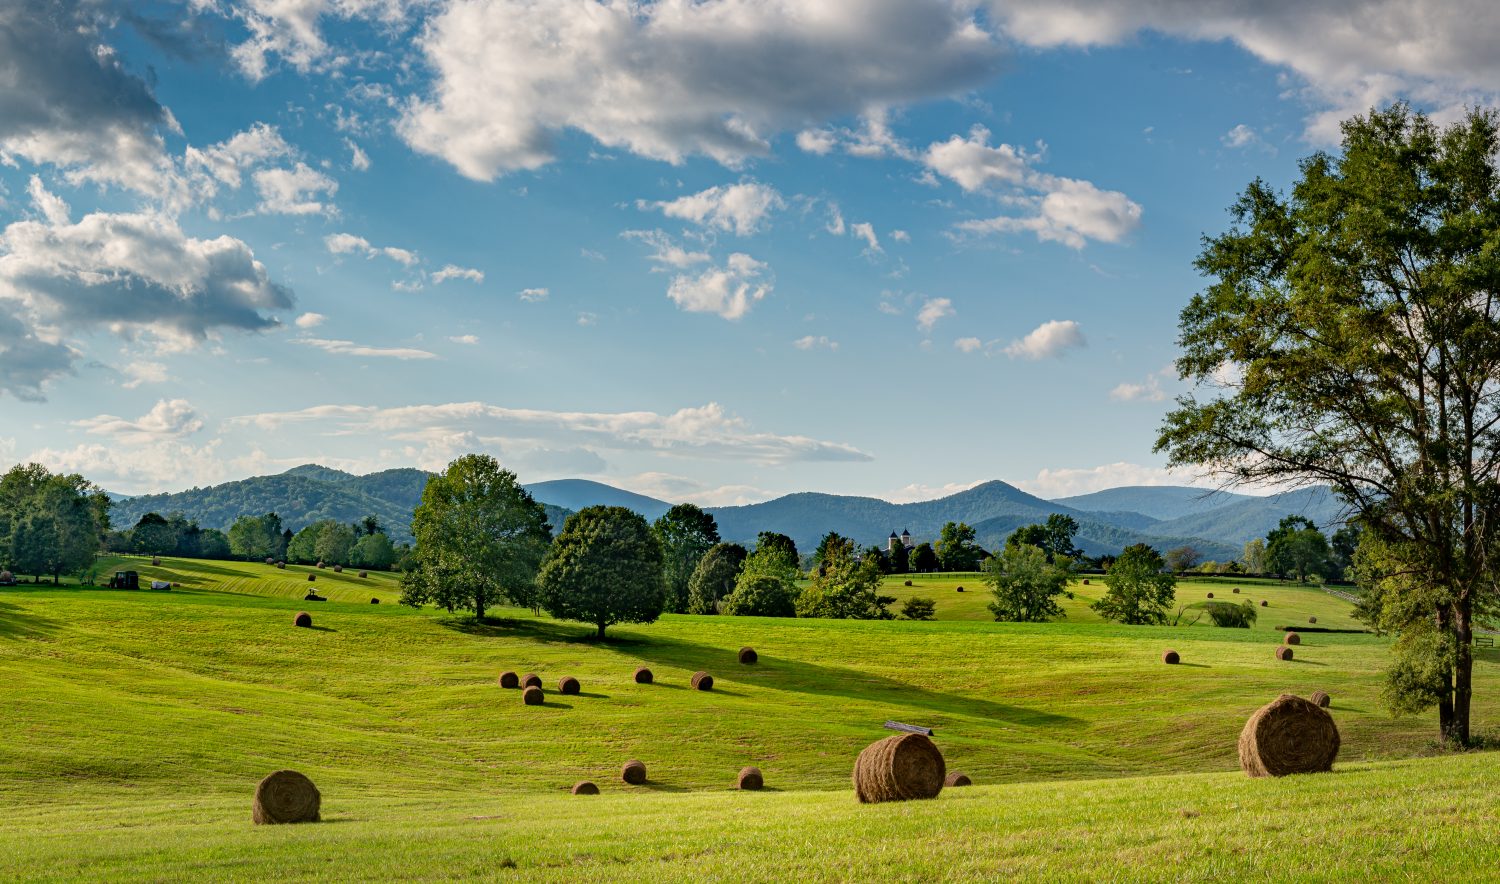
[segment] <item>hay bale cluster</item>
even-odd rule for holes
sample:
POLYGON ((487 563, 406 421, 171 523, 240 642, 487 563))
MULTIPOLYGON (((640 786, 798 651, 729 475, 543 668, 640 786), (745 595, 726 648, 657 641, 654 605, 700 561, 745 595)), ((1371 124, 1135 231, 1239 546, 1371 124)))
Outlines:
POLYGON ((758 654, 753 648, 747 647, 742 647, 738 653, 738 662, 742 664, 750 665, 758 663, 758 654))
POLYGON ((748 766, 741 769, 736 779, 736 787, 741 790, 761 790, 764 786, 764 776, 758 767, 748 766))
POLYGON ((1247 722, 1239 738, 1238 747, 1242 769, 1251 777, 1278 776, 1300 773, 1324 772, 1331 769, 1340 747, 1340 736, 1331 715, 1312 701, 1284 693, 1276 700, 1259 709, 1247 722))
POLYGON ((1163 652, 1162 658, 1163 664, 1175 665, 1180 663, 1180 656, 1178 652, 1169 649, 1163 652))
POLYGON ((694 674, 691 679, 691 685, 693 689, 701 691, 711 691, 713 687, 713 677, 705 671, 699 671, 694 674))
POLYGON ((321 795, 315 785, 303 774, 290 770, 279 770, 263 778, 256 787, 252 808, 252 820, 256 825, 316 822, 320 820, 321 795))
POLYGON ((542 680, 539 675, 532 673, 528 673, 521 681, 521 685, 525 688, 535 687, 539 689, 542 687, 542 680))
POLYGON ((649 668, 643 667, 638 667, 635 671, 633 677, 635 683, 640 684, 652 684, 654 677, 652 672, 649 668))
POLYGON ((630 760, 622 767, 621 778, 625 783, 632 785, 640 785, 646 783, 647 773, 644 763, 638 760, 630 760))
POLYGON ((885 738, 866 747, 857 758, 853 774, 856 795, 861 803, 872 803, 935 798, 942 790, 947 772, 942 754, 929 738, 922 734, 906 733, 885 738))

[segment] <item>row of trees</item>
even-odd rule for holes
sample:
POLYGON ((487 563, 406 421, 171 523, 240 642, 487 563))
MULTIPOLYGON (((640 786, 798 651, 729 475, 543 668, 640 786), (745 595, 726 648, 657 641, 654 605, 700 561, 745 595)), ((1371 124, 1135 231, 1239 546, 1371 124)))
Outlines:
POLYGON ((367 516, 358 522, 347 524, 332 520, 322 520, 308 525, 296 533, 285 527, 275 512, 259 516, 241 516, 230 526, 227 543, 234 556, 254 561, 268 558, 306 564, 320 561, 374 569, 388 569, 397 563, 404 551, 391 542, 384 528, 374 516, 367 516))
POLYGON ((109 511, 111 502, 103 491, 76 474, 53 474, 38 464, 16 465, 0 477, 0 569, 38 579, 43 575, 51 576, 55 584, 61 574, 74 573, 88 569, 110 528, 109 511))
POLYGON ((107 552, 209 559, 229 559, 232 555, 228 539, 224 532, 214 529, 203 529, 196 522, 177 512, 165 517, 152 511, 141 516, 135 525, 122 531, 109 531, 104 542, 104 548, 107 552))

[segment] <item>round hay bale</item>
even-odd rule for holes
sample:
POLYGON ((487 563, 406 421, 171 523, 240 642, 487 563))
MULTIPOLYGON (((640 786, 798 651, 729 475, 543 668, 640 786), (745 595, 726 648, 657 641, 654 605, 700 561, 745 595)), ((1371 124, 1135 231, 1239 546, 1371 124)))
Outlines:
POLYGON ((1242 769, 1251 777, 1257 777, 1330 771, 1340 747, 1340 735, 1331 715, 1312 701, 1284 693, 1276 700, 1259 709, 1247 722, 1239 738, 1238 747, 1242 769))
POLYGON ((599 795, 600 791, 597 785, 590 781, 580 781, 573 786, 571 790, 571 794, 576 795, 599 795))
POLYGON ((907 580, 903 582, 905 587, 909 587, 913 586, 913 582, 911 580, 907 580))
POLYGON ((693 689, 701 691, 711 691, 713 687, 713 677, 705 671, 699 671, 694 674, 691 679, 691 685, 693 689))
POLYGON ((1209 591, 1206 595, 1206 597, 1210 599, 1214 598, 1214 593, 1209 591))
POLYGON ((528 686, 523 692, 523 703, 526 705, 542 705, 544 702, 544 693, 540 687, 528 686))
POLYGON ((276 568, 284 570, 286 567, 286 563, 283 561, 278 561, 276 564, 276 568))
POLYGON ((1308 620, 1309 624, 1317 624, 1317 616, 1310 616, 1308 620))
POLYGON ((643 762, 636 760, 630 760, 622 767, 621 778, 625 783, 633 785, 640 785, 646 782, 647 776, 646 768, 643 762))
POLYGON ((1299 634, 1294 631, 1285 631, 1284 638, 1284 643, 1287 645, 1299 645, 1301 640, 1299 634))
POLYGON ((1324 691, 1318 690, 1309 697, 1309 701, 1321 708, 1328 708, 1331 704, 1331 696, 1324 691))
POLYGON ((342 565, 334 565, 332 570, 336 573, 342 573, 344 569, 342 565))
POLYGON ((559 683, 559 693, 566 695, 575 695, 579 694, 581 687, 578 679, 572 676, 568 676, 561 679, 559 683))
POLYGON ((264 561, 268 565, 274 565, 275 561, 273 557, 266 557, 264 561))
POLYGON ((357 575, 360 579, 364 579, 368 578, 368 570, 360 570, 357 575))
POLYGON ((1268 607, 1268 601, 1264 600, 1263 599, 1260 603, 1260 607, 1268 607))
POLYGON ((1276 659, 1286 661, 1294 660, 1294 654, 1292 648, 1284 645, 1278 647, 1275 652, 1276 659))
POLYGON ((497 680, 500 687, 508 689, 513 689, 519 687, 519 676, 513 671, 506 671, 501 673, 497 680))
POLYGON ((1180 656, 1178 652, 1169 649, 1163 652, 1162 659, 1164 664, 1174 665, 1180 663, 1180 656))
POLYGON ((972 782, 971 778, 963 772, 955 771, 947 775, 944 781, 944 787, 950 787, 971 786, 972 782))
POLYGON ((737 774, 736 787, 741 790, 761 790, 764 786, 764 780, 762 772, 758 767, 746 766, 737 774))
POLYGON ((638 667, 635 671, 633 677, 636 684, 652 684, 654 677, 652 671, 648 668, 644 667, 638 667))
POLYGON ((1231 590, 1235 594, 1239 594, 1241 590, 1240 589, 1239 587, 1236 587, 1231 590))
POLYGON ((542 686, 542 680, 540 676, 534 673, 529 673, 521 679, 521 686, 524 688, 535 687, 541 690, 542 686))
POLYGON ((956 587, 956 591, 961 593, 965 591, 963 585, 962 587, 961 585, 956 587))
POLYGON ((321 570, 326 567, 324 561, 319 561, 316 563, 316 567, 321 570))
POLYGON ((941 753, 929 738, 921 734, 907 733, 884 738, 865 748, 857 758, 853 774, 856 795, 861 803, 936 798, 942 789, 946 775, 946 767, 941 753))
POLYGON ((152 566, 160 566, 161 562, 160 557, 157 556, 153 556, 151 562, 152 566))
POLYGON ((371 604, 379 604, 381 600, 377 597, 373 597, 369 600, 371 604))
POLYGON ((1089 579, 1083 579, 1081 584, 1087 586, 1091 584, 1090 583, 1089 579))
POLYGON ((738 653, 738 662, 747 665, 756 664, 758 661, 758 654, 753 648, 747 647, 742 647, 738 653))
POLYGON ((316 581, 316 575, 310 572, 307 576, 307 579, 310 583, 316 581))
POLYGON ((299 612, 294 619, 294 625, 298 627, 312 627, 312 619, 309 613, 305 612, 299 612))
POLYGON ((290 770, 279 770, 268 775, 259 782, 255 790, 252 808, 252 820, 257 825, 315 822, 320 820, 321 795, 315 785, 303 774, 290 770))
POLYGON ((0 580, 8 582, 15 579, 12 572, 8 570, 0 570, 0 580))

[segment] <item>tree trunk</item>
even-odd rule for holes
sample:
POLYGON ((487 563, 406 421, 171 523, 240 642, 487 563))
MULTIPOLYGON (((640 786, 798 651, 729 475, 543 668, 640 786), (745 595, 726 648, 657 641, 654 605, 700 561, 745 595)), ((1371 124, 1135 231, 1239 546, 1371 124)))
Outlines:
POLYGON ((605 632, 607 624, 603 622, 599 622, 597 625, 598 630, 597 634, 597 638, 602 641, 605 637, 605 632))
MULTIPOLYGON (((1444 675, 1445 682, 1439 696, 1438 707, 1441 738, 1445 741, 1449 741, 1453 730, 1454 712, 1453 696, 1454 698, 1453 671, 1444 675)), ((1435 618, 1440 634, 1452 634, 1451 611, 1447 608, 1439 606, 1435 618)))
POLYGON ((485 601, 482 595, 477 595, 475 602, 475 616, 476 620, 481 622, 484 620, 485 606, 485 601))
POLYGON ((1443 735, 1447 741, 1462 746, 1468 746, 1470 738, 1470 710, 1472 691, 1472 640, 1471 603, 1466 595, 1458 604, 1453 623, 1456 646, 1454 669, 1452 718, 1443 735))

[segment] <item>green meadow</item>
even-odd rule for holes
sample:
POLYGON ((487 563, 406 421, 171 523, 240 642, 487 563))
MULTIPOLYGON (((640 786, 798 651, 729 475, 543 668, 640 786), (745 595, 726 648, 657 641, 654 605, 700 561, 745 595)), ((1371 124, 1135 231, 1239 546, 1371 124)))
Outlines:
MULTIPOLYGON (((1307 633, 1292 662, 1274 660, 1279 620, 1349 628, 1348 604, 1315 588, 1211 581, 1181 585, 1179 604, 1241 585, 1250 599, 1269 601, 1255 629, 1123 627, 1093 620, 1083 600, 1102 586, 1081 587, 1061 622, 1025 626, 987 622, 979 575, 898 578, 892 590, 937 598, 941 620, 872 622, 669 616, 650 626, 612 626, 608 643, 591 641, 592 628, 505 609, 490 623, 397 605, 393 577, 236 563, 123 559, 143 576, 182 584, 170 593, 27 585, 0 591, 0 670, 6 674, 0 785, 0 877, 91 880, 236 879, 814 879, 1095 878, 1105 862, 1117 879, 1379 875, 1422 878, 1471 863, 1481 878, 1500 856, 1493 755, 1441 755, 1431 717, 1392 719, 1378 699, 1387 640, 1372 635, 1307 633), (1335 773, 1261 782, 1239 774, 1234 742, 1247 716, 1282 692, 1305 694, 1326 689, 1344 742, 1335 773), (978 785, 921 804, 858 806, 848 785, 853 759, 892 719, 933 727, 950 769, 967 771, 978 785), (323 790, 325 825, 253 827, 249 799, 259 777, 287 766, 309 775, 323 790), (502 670, 541 674, 548 702, 531 708, 495 681, 502 670), (765 771, 767 792, 734 792, 734 773, 750 763, 765 771), (651 780, 639 788, 619 783, 618 767, 632 757, 646 762, 651 780), (572 797, 565 790, 582 778, 599 783, 603 796, 572 797), (695 670, 715 675, 711 693, 686 687, 695 670), (580 696, 554 693, 565 674, 582 680, 580 696), (310 571, 327 602, 302 602, 310 571), (757 666, 736 663, 741 645, 758 649, 757 666), (658 683, 637 686, 630 675, 644 664, 658 683), (299 610, 313 614, 314 629, 291 626, 299 610), (1183 665, 1161 665, 1164 648, 1180 651, 1183 665)), ((1483 732, 1500 708, 1500 655, 1484 650, 1476 669, 1476 720, 1483 732)))

